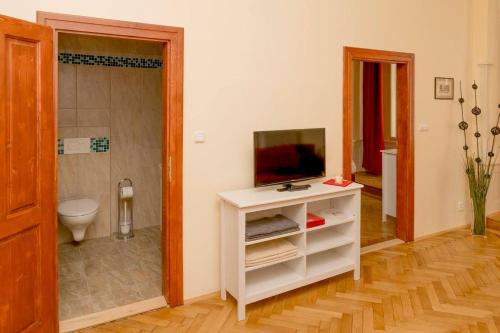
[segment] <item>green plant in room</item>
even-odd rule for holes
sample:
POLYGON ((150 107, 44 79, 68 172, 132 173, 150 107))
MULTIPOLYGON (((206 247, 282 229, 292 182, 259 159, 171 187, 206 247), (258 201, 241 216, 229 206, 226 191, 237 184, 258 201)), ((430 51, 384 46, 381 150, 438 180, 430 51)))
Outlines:
POLYGON ((475 139, 475 153, 473 153, 468 144, 467 135, 467 131, 469 124, 465 121, 464 108, 464 99, 462 93, 461 83, 460 86, 460 96, 459 101, 461 109, 462 120, 459 124, 459 128, 463 131, 464 139, 464 144, 463 149, 465 153, 465 169, 468 182, 470 195, 473 205, 473 222, 471 226, 471 231, 473 235, 485 236, 486 232, 486 200, 491 180, 496 159, 495 154, 495 139, 500 133, 499 123, 500 121, 500 112, 498 116, 496 124, 491 130, 492 137, 491 148, 485 157, 481 153, 481 139, 482 135, 479 131, 479 116, 482 112, 477 103, 477 93, 478 85, 474 82, 472 86, 474 93, 474 106, 471 110, 474 117, 475 127, 474 137, 475 139))

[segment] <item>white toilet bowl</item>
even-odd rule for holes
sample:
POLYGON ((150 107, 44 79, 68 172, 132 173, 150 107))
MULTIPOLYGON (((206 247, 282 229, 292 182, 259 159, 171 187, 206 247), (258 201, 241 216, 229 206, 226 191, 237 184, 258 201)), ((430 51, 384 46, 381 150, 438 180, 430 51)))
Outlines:
POLYGON ((84 239, 86 229, 93 221, 97 213, 99 205, 95 200, 89 199, 76 199, 70 200, 61 201, 58 206, 58 213, 61 223, 71 230, 74 240, 78 242, 84 239))

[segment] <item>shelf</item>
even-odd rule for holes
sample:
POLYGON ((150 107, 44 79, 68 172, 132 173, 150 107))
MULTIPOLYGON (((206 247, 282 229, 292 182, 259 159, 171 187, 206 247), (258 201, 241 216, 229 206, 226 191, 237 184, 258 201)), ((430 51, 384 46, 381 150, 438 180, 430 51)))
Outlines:
POLYGON ((300 230, 274 236, 266 238, 259 239, 251 241, 247 241, 246 240, 245 245, 250 245, 259 243, 276 239, 287 237, 295 235, 304 233, 304 231, 305 230, 301 229, 300 230))
POLYGON ((306 247, 308 255, 332 249, 340 247, 346 245, 354 243, 354 240, 350 237, 340 234, 336 234, 332 232, 324 232, 322 233, 312 234, 308 234, 307 245, 306 247))
POLYGON ((220 193, 223 203, 221 207, 221 297, 229 293, 237 300, 237 320, 244 320, 246 305, 348 272, 354 271, 353 279, 359 279, 359 249, 360 213, 359 200, 362 186, 354 183, 345 188, 326 185, 319 181, 306 191, 292 192, 278 192, 273 188, 262 188, 220 193), (245 253, 254 258, 252 246, 261 247, 268 253, 274 252, 276 239, 279 243, 287 240, 297 248, 297 252, 288 252, 296 255, 289 258, 279 258, 270 263, 261 263, 257 261, 258 266, 246 267, 245 253), (282 220, 294 221, 300 229, 288 229, 287 233, 266 235, 260 239, 245 239, 246 234, 261 234, 261 225, 269 231, 279 229, 278 225, 266 225, 266 220, 281 221, 279 226, 288 226, 282 220), (309 212, 320 216, 325 219, 325 224, 307 229, 307 216, 309 212), (260 225, 250 225, 260 221, 260 225))
POLYGON ((325 220, 325 224, 315 227, 307 229, 307 232, 312 232, 310 231, 318 230, 334 226, 352 222, 355 220, 355 216, 340 212, 335 212, 335 216, 330 213, 331 209, 326 209, 328 210, 324 210, 316 212, 310 212, 316 215, 323 217, 325 220))
POLYGON ((285 258, 274 262, 268 263, 261 265, 249 267, 245 267, 245 269, 247 272, 256 270, 264 268, 270 266, 275 265, 303 257, 304 255, 303 253, 299 252, 297 255, 289 258, 285 258))
POLYGON ((274 295, 282 291, 280 290, 290 285, 303 281, 304 277, 300 275, 285 265, 283 264, 278 264, 259 270, 250 272, 246 274, 246 298, 248 302, 252 302, 253 300, 260 299, 274 295))
POLYGON ((338 254, 334 252, 324 252, 307 257, 307 265, 306 274, 308 279, 317 277, 334 275, 343 273, 354 269, 354 263, 353 259, 343 257, 338 254), (335 256, 339 256, 336 259, 335 256))

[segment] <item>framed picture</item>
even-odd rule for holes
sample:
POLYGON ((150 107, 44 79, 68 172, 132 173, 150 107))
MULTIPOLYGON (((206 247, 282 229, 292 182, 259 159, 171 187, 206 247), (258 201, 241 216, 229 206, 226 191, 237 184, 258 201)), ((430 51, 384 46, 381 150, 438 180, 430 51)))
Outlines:
POLYGON ((454 99, 454 79, 452 78, 435 77, 435 99, 443 99, 450 100, 454 99))

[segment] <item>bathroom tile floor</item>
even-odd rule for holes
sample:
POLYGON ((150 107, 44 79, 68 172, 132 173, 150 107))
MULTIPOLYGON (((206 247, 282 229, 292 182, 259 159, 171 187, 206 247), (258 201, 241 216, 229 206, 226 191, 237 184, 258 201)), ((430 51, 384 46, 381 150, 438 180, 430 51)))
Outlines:
POLYGON ((59 262, 59 305, 60 321, 132 303, 162 295, 161 260, 161 234, 159 226, 134 231, 135 237, 127 241, 117 240, 113 237, 109 237, 87 240, 78 245, 71 243, 59 244, 58 254, 59 262))

